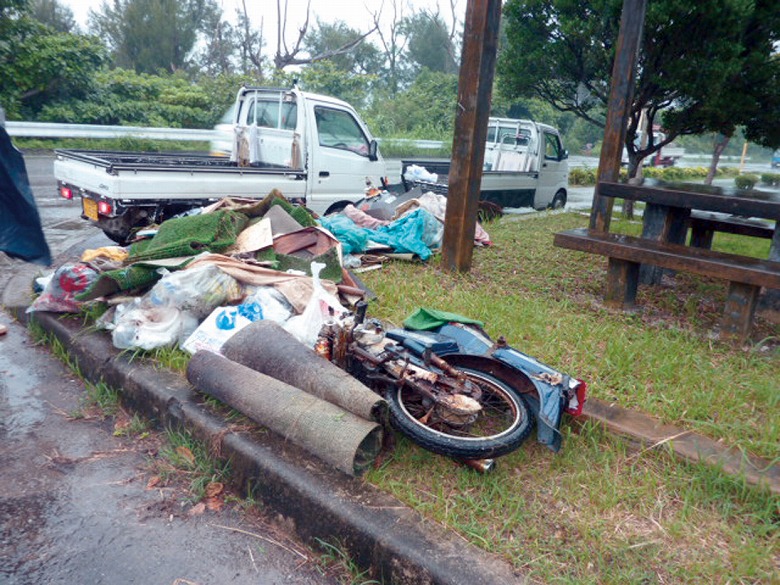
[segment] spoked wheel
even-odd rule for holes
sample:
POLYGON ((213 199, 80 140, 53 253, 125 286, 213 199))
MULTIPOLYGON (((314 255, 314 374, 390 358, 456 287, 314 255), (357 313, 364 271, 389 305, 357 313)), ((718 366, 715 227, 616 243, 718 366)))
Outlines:
POLYGON ((533 421, 524 398, 502 382, 486 373, 474 369, 458 368, 480 387, 482 396, 478 399, 481 409, 473 422, 460 420, 457 415, 452 416, 409 388, 390 389, 386 394, 390 409, 392 423, 396 428, 422 447, 435 453, 460 459, 479 459, 497 457, 514 451, 529 435, 533 427, 533 421))

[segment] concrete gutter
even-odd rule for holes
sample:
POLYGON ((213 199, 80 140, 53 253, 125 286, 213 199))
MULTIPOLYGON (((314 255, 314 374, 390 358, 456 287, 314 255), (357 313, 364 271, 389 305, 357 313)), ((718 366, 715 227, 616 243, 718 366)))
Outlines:
POLYGON ((44 312, 26 313, 33 279, 41 269, 25 265, 11 280, 3 291, 3 305, 16 319, 25 324, 32 320, 59 340, 84 376, 92 383, 103 382, 121 391, 121 400, 129 409, 140 412, 159 427, 182 426, 231 463, 231 474, 236 487, 249 492, 285 520, 304 541, 314 543, 316 538, 329 542, 339 542, 361 568, 369 569, 372 577, 382 582, 403 585, 450 585, 456 583, 475 585, 525 584, 531 581, 503 560, 470 544, 438 524, 425 518, 398 500, 366 483, 338 471, 270 432, 234 430, 223 414, 204 404, 203 396, 196 392, 183 375, 129 359, 113 346, 109 334, 97 331, 85 331, 79 318, 44 312))

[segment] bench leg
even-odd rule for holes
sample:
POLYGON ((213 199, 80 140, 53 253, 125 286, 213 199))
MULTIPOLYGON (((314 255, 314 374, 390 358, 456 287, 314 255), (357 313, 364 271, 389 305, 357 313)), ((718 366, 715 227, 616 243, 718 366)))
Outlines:
POLYGON ((639 269, 640 265, 637 263, 613 258, 609 258, 607 280, 607 288, 605 296, 605 301, 606 305, 614 308, 629 309, 633 307, 635 302, 639 278, 639 269))
POLYGON ((698 226, 692 226, 691 231, 690 246, 700 248, 711 249, 714 235, 714 230, 708 229, 698 226))
POLYGON ((735 282, 730 282, 728 296, 726 302, 721 327, 724 335, 736 338, 741 341, 746 339, 749 335, 751 330, 756 306, 760 290, 759 286, 735 282))

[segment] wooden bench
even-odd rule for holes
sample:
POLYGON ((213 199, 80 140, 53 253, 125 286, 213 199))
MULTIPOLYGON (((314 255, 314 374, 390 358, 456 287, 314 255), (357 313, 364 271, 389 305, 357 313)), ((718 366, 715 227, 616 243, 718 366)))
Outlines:
POLYGON ((692 211, 689 220, 691 231, 690 245, 702 248, 711 248, 714 232, 722 232, 753 237, 771 239, 775 228, 765 221, 728 216, 720 214, 692 211))
POLYGON ((743 339, 749 335, 759 293, 762 287, 780 289, 780 262, 776 262, 713 251, 709 249, 666 243, 615 233, 591 232, 584 228, 555 233, 554 242, 556 246, 605 256, 609 258, 605 299, 607 305, 624 309, 634 307, 639 278, 639 268, 642 263, 726 280, 730 282, 722 323, 722 330, 725 334, 743 339))

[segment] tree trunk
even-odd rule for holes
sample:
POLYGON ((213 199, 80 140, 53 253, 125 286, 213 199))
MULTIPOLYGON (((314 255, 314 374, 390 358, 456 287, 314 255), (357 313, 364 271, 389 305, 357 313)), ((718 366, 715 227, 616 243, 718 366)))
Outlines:
POLYGON ((729 135, 722 135, 722 140, 715 142, 714 147, 713 154, 708 172, 704 182, 708 185, 711 185, 716 173, 720 157, 724 151, 728 144, 732 135, 728 134, 729 135))

